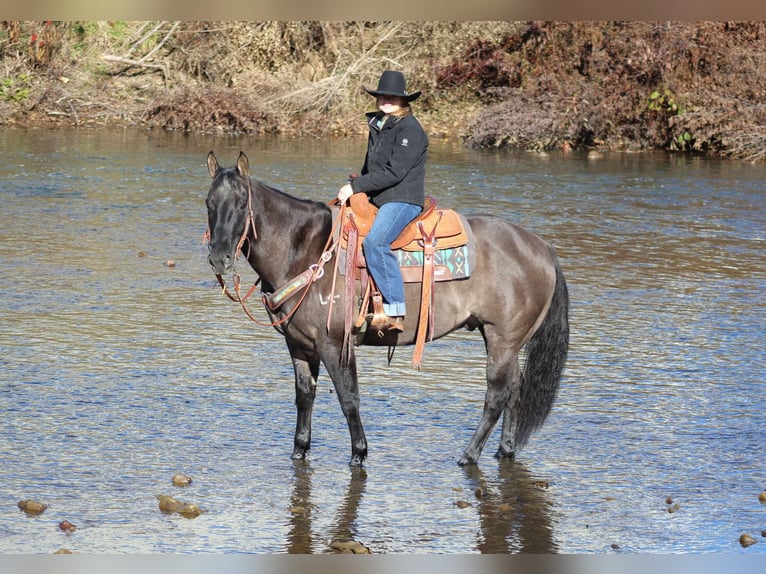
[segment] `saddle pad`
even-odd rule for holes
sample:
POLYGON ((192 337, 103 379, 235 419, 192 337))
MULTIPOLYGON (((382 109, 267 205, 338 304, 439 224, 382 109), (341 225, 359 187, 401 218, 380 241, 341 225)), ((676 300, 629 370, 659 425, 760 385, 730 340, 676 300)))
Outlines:
MULTIPOLYGON (((440 281, 469 278, 471 270, 471 263, 468 256, 468 246, 464 245, 455 248, 439 249, 434 252, 434 281, 440 281)), ((422 251, 412 251, 398 250, 397 253, 403 277, 405 283, 419 282, 422 280, 424 255, 422 251)))
MULTIPOLYGON (((469 246, 465 245, 460 247, 436 250, 434 254, 434 281, 446 281, 454 279, 464 279, 470 276, 472 262, 469 257, 469 246)), ((404 283, 413 283, 422 281, 423 252, 397 250, 396 254, 399 260, 404 283)), ((340 260, 338 266, 338 274, 345 277, 345 264, 347 253, 347 249, 340 249, 338 256, 340 260)))

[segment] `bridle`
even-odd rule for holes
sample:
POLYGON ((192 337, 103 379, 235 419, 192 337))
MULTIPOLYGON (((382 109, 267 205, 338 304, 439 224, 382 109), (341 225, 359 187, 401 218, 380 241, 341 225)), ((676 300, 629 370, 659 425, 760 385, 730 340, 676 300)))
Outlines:
MULTIPOLYGON (((306 297, 311 286, 324 275, 324 266, 331 258, 338 245, 335 227, 339 225, 343 217, 338 217, 328 238, 318 262, 309 266, 309 268, 288 283, 288 287, 297 283, 306 287, 302 289, 300 298, 293 308, 281 319, 266 323, 259 321, 246 306, 246 301, 254 292, 260 282, 259 276, 244 296, 241 295, 241 279, 236 270, 232 271, 232 279, 234 294, 228 289, 225 281, 221 274, 215 273, 223 292, 231 301, 238 302, 247 316, 258 325, 266 327, 277 327, 288 321, 296 312, 306 297)), ((245 242, 249 242, 248 234, 251 228, 254 242, 258 239, 254 221, 254 214, 252 204, 252 187, 250 178, 247 177, 248 192, 247 213, 243 231, 235 249, 235 262, 243 254, 242 249, 245 242)), ((270 317, 274 317, 274 311, 287 299, 298 293, 297 289, 283 289, 276 292, 290 291, 275 307, 273 302, 266 293, 262 293, 262 301, 270 317)), ((210 248, 211 231, 209 227, 203 238, 210 248)))

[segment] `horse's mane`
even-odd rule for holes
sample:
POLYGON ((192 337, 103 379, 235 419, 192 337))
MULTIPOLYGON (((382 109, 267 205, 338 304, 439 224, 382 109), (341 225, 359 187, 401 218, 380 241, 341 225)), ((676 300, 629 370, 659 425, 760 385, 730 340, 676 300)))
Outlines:
MULTIPOLYGON (((290 204, 290 209, 309 212, 318 210, 329 213, 331 209, 327 203, 311 199, 294 196, 253 177, 249 177, 253 191, 265 191, 271 194, 274 194, 290 204)), ((235 186, 235 182, 239 183, 240 179, 235 167, 232 167, 222 170, 218 177, 226 179, 233 188, 235 186)))
POLYGON ((288 193, 255 179, 251 178, 251 181, 258 187, 278 195, 291 203, 291 208, 302 209, 309 211, 319 209, 325 212, 330 212, 330 208, 327 203, 307 198, 302 198, 288 194, 288 193))

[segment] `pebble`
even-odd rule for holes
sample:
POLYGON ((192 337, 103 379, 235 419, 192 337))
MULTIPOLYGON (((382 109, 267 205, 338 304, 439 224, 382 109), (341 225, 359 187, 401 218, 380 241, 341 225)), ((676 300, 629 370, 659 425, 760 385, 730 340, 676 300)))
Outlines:
POLYGON ((64 520, 59 523, 59 529, 67 533, 71 533, 75 532, 77 526, 66 520, 64 520))
POLYGON ((166 265, 166 267, 171 268, 175 267, 176 265, 175 261, 171 260, 167 260, 166 265))
POLYGON ((204 512, 197 504, 181 501, 166 495, 157 495, 160 510, 165 513, 176 513, 180 514, 186 518, 195 518, 204 512))
POLYGON ((471 503, 464 500, 458 500, 453 504, 459 508, 463 509, 472 506, 471 503))
POLYGON ((757 543, 757 541, 753 537, 746 533, 744 533, 740 536, 739 541, 740 545, 744 548, 745 548, 757 543))
POLYGON ((192 519, 197 517, 203 513, 199 506, 193 503, 185 503, 179 508, 177 512, 186 518, 192 519))
POLYGON ((25 512, 30 515, 38 515, 44 512, 49 506, 45 504, 31 499, 27 499, 18 502, 18 507, 25 512))
POLYGON ((761 502, 762 504, 766 504, 766 490, 762 492, 761 492, 758 497, 760 503, 761 502))
POLYGON ((181 507, 182 503, 170 496, 164 495, 156 495, 159 502, 159 509, 164 512, 171 513, 175 512, 181 507))
POLYGON ((186 475, 182 474, 175 474, 172 478, 172 484, 177 487, 186 487, 192 484, 192 478, 186 475))
POLYGON ((344 554, 371 554, 370 549, 357 541, 332 541, 329 547, 337 553, 344 554))

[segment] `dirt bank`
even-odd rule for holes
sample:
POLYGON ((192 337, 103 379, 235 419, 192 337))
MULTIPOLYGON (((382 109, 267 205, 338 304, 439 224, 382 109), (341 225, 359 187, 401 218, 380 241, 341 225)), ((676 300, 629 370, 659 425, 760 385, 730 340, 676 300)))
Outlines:
POLYGON ((753 161, 766 160, 766 23, 762 22, 244 22, 73 22, 5 21, 0 24, 0 117, 3 124, 25 125, 56 124, 83 128, 114 124, 146 128, 233 133, 281 133, 312 137, 365 133, 363 114, 372 103, 361 86, 374 86, 381 69, 396 68, 406 71, 409 84, 425 94, 416 102, 418 114, 432 137, 458 138, 470 146, 539 150, 592 148, 632 150, 665 149, 727 156, 753 161))

